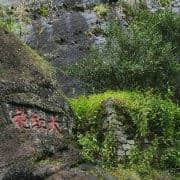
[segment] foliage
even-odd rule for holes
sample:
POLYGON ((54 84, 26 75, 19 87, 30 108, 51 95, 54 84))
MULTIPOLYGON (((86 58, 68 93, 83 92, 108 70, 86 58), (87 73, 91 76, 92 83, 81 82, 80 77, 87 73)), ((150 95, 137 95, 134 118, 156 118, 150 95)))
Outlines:
POLYGON ((69 69, 69 73, 75 76, 77 76, 86 83, 89 88, 97 90, 116 89, 144 89, 155 88, 153 89, 167 92, 168 87, 175 87, 175 78, 180 71, 175 67, 179 67, 179 54, 180 50, 178 45, 180 41, 180 28, 179 24, 180 20, 179 16, 169 12, 161 11, 153 14, 147 11, 139 11, 136 16, 127 29, 124 31, 117 22, 111 22, 106 32, 107 42, 101 50, 93 47, 88 57, 73 66, 69 69))
POLYGON ((161 5, 161 6, 165 7, 170 5, 172 2, 172 0, 159 0, 159 2, 161 5))
POLYGON ((102 164, 108 166, 113 167, 116 162, 115 156, 116 150, 116 138, 114 134, 113 130, 109 131, 108 132, 105 136, 105 138, 102 144, 101 151, 102 160, 102 164))
POLYGON ((95 160, 95 156, 96 157, 99 151, 99 146, 98 146, 96 137, 92 134, 86 133, 88 134, 82 135, 83 134, 79 135, 78 140, 79 143, 82 147, 82 154, 85 160, 92 162, 96 161, 95 160))
POLYGON ((153 95, 149 92, 144 94, 136 92, 120 91, 115 92, 113 91, 109 91, 101 94, 95 94, 87 97, 83 96, 76 99, 72 99, 70 102, 74 111, 77 116, 76 125, 76 130, 81 140, 82 150, 85 154, 90 151, 89 159, 95 159, 92 161, 98 160, 104 164, 113 166, 116 163, 115 158, 116 140, 113 136, 113 131, 111 131, 104 136, 106 137, 101 138, 100 133, 102 130, 102 124, 104 116, 101 105, 102 102, 107 99, 112 98, 119 102, 121 107, 123 106, 127 113, 126 120, 134 126, 135 131, 134 137, 138 147, 133 150, 127 165, 143 175, 148 175, 148 174, 152 168, 170 169, 174 171, 178 170, 179 158, 178 148, 176 146, 179 131, 180 107, 169 100, 168 98, 164 100, 157 95, 153 95), (145 138, 149 142, 145 147, 145 138), (92 149, 92 147, 100 147, 98 148, 92 149), (96 156, 92 156, 95 152, 96 156), (91 145, 95 143, 97 145, 91 145))
POLYGON ((157 153, 157 147, 158 141, 157 143, 156 138, 149 147, 143 151, 139 151, 138 147, 137 147, 134 149, 133 150, 130 157, 129 156, 130 161, 129 164, 131 168, 135 169, 138 173, 142 175, 146 175, 149 174, 152 169, 152 167, 151 167, 154 160, 154 157, 157 153))
POLYGON ((37 10, 38 14, 44 17, 47 17, 49 15, 49 11, 48 7, 44 6, 42 6, 38 9, 37 10))
POLYGON ((13 28, 15 24, 15 21, 11 15, 12 13, 10 10, 6 9, 5 8, 0 6, 0 27, 2 27, 8 30, 8 31, 12 31, 13 28))
POLYGON ((103 17, 107 16, 108 12, 108 7, 107 6, 103 4, 98 4, 100 5, 96 5, 94 8, 94 10, 99 16, 103 17))
POLYGON ((2 27, 6 29, 7 31, 12 32, 19 33, 21 31, 22 27, 22 25, 17 23, 12 10, 11 9, 0 6, 0 27, 2 27))

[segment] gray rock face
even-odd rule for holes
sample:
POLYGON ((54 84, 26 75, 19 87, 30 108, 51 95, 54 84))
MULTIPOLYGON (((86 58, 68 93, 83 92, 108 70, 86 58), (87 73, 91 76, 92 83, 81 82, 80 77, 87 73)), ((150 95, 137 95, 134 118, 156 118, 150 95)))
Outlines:
POLYGON ((44 179, 46 176, 56 172, 58 170, 62 169, 66 166, 68 167, 77 162, 78 155, 67 143, 68 140, 63 137, 56 135, 52 135, 41 132, 37 132, 33 130, 23 129, 17 129, 12 125, 8 125, 5 129, 1 129, 0 140, 1 140, 0 147, 0 180, 7 180, 11 179, 16 180, 22 179, 24 180, 28 179, 30 180, 35 178, 40 178, 44 179))
POLYGON ((79 60, 86 55, 91 43, 94 42, 99 45, 105 43, 105 38, 100 35, 94 35, 90 37, 87 36, 87 33, 90 29, 98 24, 98 26, 104 22, 98 18, 96 13, 87 9, 88 4, 98 3, 99 1, 67 0, 63 0, 59 1, 55 0, 45 0, 43 1, 24 1, 23 0, 24 4, 20 3, 20 1, 17 1, 14 6, 21 6, 30 9, 28 16, 30 16, 31 21, 27 24, 23 24, 23 29, 20 35, 21 39, 27 44, 33 48, 39 51, 50 60, 52 64, 56 67, 58 74, 58 80, 62 88, 66 95, 71 96, 74 94, 85 93, 86 91, 81 82, 79 84, 79 80, 67 76, 62 72, 62 68, 66 67, 77 62, 79 60), (48 14, 45 18, 37 13, 38 9, 43 6, 48 7, 48 14))
POLYGON ((160 3, 159 5, 158 1, 154 0, 147 0, 146 3, 147 3, 147 7, 153 12, 155 12, 161 8, 160 3))
MULTIPOLYGON (((152 12, 154 12, 160 9, 162 9, 162 7, 158 1, 154 0, 146 0, 147 6, 152 12)), ((172 2, 169 7, 169 9, 173 10, 172 11, 172 12, 179 13, 180 13, 180 1, 178 0, 172 0, 172 2)))
POLYGON ((180 13, 180 0, 173 0, 172 5, 172 11, 176 13, 180 13))
MULTIPOLYGON (((81 82, 73 77, 70 77, 65 74, 62 69, 70 65, 75 63, 87 54, 91 44, 94 43, 99 46, 103 45, 106 41, 104 36, 100 33, 92 33, 93 29, 102 29, 102 32, 106 27, 106 21, 100 18, 94 11, 89 8, 90 5, 106 1, 102 0, 45 0, 41 1, 35 0, 28 0, 30 1, 20 0, 12 1, 10 0, 5 4, 5 1, 1 0, 0 3, 13 7, 19 9, 20 16, 22 17, 19 23, 22 27, 18 33, 21 39, 32 48, 37 50, 50 60, 57 71, 58 81, 62 89, 67 96, 72 96, 86 93, 88 90, 83 86, 83 82, 81 82), (38 12, 44 7, 48 8, 45 16, 38 12)), ((124 19, 122 14, 118 10, 115 14, 119 18, 121 23, 125 26, 128 25, 124 19)))

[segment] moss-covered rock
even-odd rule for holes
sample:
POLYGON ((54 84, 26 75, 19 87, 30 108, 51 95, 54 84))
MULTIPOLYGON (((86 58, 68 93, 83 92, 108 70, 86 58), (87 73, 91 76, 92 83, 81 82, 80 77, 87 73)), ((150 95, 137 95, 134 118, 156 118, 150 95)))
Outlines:
POLYGON ((53 68, 50 63, 43 59, 38 54, 28 47, 20 42, 14 35, 1 28, 0 29, 0 43, 1 41, 0 48, 0 98, 1 102, 9 102, 19 104, 24 104, 29 105, 36 106, 42 109, 45 109, 49 111, 53 111, 57 113, 64 113, 63 109, 66 104, 65 97, 60 89, 56 83, 55 72, 53 68))
POLYGON ((71 141, 69 137, 73 126, 73 113, 67 102, 66 98, 56 82, 56 74, 50 63, 43 59, 38 54, 28 47, 20 42, 15 36, 2 28, 0 28, 0 109, 0 179, 7 179, 31 179, 53 173, 54 169, 62 168, 63 164, 71 164, 73 158, 78 156, 73 156, 74 151, 69 146, 71 141), (45 167, 41 162, 50 158, 51 162, 57 161, 59 163, 48 163, 45 167), (66 163, 62 158, 62 154, 71 158, 66 158, 66 163))

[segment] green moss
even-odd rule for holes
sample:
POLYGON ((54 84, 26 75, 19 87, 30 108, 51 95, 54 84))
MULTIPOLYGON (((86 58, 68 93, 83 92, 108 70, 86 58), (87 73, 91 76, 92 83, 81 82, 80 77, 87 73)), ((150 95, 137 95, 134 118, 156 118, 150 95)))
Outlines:
POLYGON ((14 78, 16 78, 20 77, 26 81, 34 79, 34 81, 39 82, 43 80, 41 79, 47 80, 53 82, 55 71, 50 63, 46 60, 38 55, 39 54, 26 45, 21 43, 13 34, 8 32, 8 31, 1 28, 0 29, 0 41, 1 39, 0 52, 1 58, 3 59, 1 63, 0 72, 4 72, 4 78, 9 79, 7 78, 11 78, 9 73, 11 72, 11 75, 15 74, 14 78))
POLYGON ((40 71, 41 72, 44 74, 45 78, 49 79, 53 81, 54 79, 55 73, 56 73, 54 68, 53 67, 46 59, 42 57, 34 50, 29 47, 30 46, 24 45, 24 48, 27 49, 27 50, 32 58, 32 62, 40 71))

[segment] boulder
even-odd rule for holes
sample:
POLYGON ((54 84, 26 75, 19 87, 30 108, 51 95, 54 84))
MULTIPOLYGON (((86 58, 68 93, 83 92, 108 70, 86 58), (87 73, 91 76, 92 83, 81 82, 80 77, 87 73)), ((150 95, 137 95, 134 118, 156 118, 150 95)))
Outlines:
POLYGON ((78 152, 72 147, 71 137, 73 126, 73 121, 74 117, 71 108, 69 107, 67 99, 62 92, 60 87, 57 83, 55 70, 52 68, 51 64, 42 58, 33 50, 22 43, 12 34, 0 27, 0 110, 0 179, 28 179, 41 178, 56 171, 65 166, 70 166, 76 161, 78 152))

